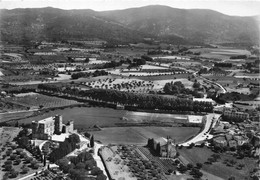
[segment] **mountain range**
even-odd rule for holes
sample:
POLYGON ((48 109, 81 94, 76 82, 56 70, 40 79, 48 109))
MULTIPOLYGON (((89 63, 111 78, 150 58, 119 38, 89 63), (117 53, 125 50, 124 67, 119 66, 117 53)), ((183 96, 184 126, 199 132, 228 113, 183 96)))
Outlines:
POLYGON ((51 41, 60 40, 86 40, 96 38, 110 42, 123 43, 129 43, 142 42, 144 38, 151 38, 156 40, 169 42, 174 44, 183 43, 247 43, 254 44, 259 43, 259 22, 256 16, 249 17, 231 16, 225 15, 215 11, 202 9, 178 9, 165 6, 155 5, 136 8, 132 8, 123 10, 103 11, 100 12, 91 10, 65 10, 49 7, 45 8, 19 9, 8 10, 4 9, 0 10, 0 29, 1 41, 13 43, 25 43, 32 40, 36 41, 47 40, 51 41))

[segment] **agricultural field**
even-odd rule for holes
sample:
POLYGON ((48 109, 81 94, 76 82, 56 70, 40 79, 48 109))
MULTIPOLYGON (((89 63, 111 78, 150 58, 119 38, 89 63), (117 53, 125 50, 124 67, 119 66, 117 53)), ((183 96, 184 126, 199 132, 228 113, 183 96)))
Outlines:
POLYGON ((244 78, 238 78, 231 76, 218 76, 210 75, 206 75, 202 77, 204 77, 208 79, 216 82, 220 84, 226 88, 228 92, 239 92, 247 94, 250 93, 250 89, 247 86, 248 84, 253 83, 257 83, 257 81, 244 78))
POLYGON ((23 94, 19 94, 14 97, 11 97, 5 98, 5 101, 10 102, 16 104, 23 105, 21 106, 27 107, 31 109, 40 109, 56 107, 71 106, 69 105, 81 104, 78 102, 73 100, 69 100, 56 97, 49 96, 36 93, 25 93, 23 94))
POLYGON ((177 74, 173 75, 169 75, 155 76, 143 76, 135 77, 131 77, 129 78, 134 78, 147 81, 152 81, 167 80, 182 79, 189 79, 187 78, 191 75, 189 74, 177 74))
POLYGON ((151 57, 154 58, 152 59, 156 61, 158 59, 173 60, 190 60, 190 58, 185 56, 155 56, 151 57))
POLYGON ((188 175, 176 175, 171 172, 177 169, 178 163, 175 163, 175 159, 162 159, 157 156, 154 156, 146 147, 142 147, 133 145, 110 145, 102 148, 101 151, 101 155, 104 161, 105 161, 105 165, 108 169, 108 171, 112 179, 120 179, 121 176, 130 180, 143 179, 159 180, 172 179, 180 180, 184 178, 185 179, 192 177, 188 175))
POLYGON ((100 141, 104 144, 127 144, 146 145, 147 143, 148 138, 157 138, 170 136, 174 139, 175 139, 177 143, 182 142, 195 135, 199 132, 199 128, 185 127, 113 127, 111 128, 104 128, 100 131, 96 131, 90 132, 94 135, 95 139, 100 141))
POLYGON ((166 83, 180 81, 183 83, 186 88, 192 88, 193 82, 188 80, 188 79, 183 78, 177 79, 173 79, 159 80, 149 81, 141 80, 137 78, 123 77, 112 78, 111 74, 110 76, 94 77, 96 78, 87 79, 79 81, 81 85, 86 85, 86 87, 108 89, 114 89, 122 91, 126 91, 144 93, 149 93, 149 91, 162 91, 166 83))
MULTIPOLYGON (((48 117, 53 116, 58 114, 63 116, 64 124, 70 120, 74 120, 75 128, 81 129, 87 129, 96 125, 103 127, 115 127, 118 123, 122 124, 127 123, 133 123, 138 122, 141 118, 137 115, 130 115, 133 113, 125 110, 117 110, 108 108, 92 107, 75 107, 73 108, 58 109, 51 111, 45 112, 45 113, 37 116, 23 119, 18 122, 21 123, 30 123, 34 120, 40 120, 48 117), (127 122, 124 117, 130 117, 127 122)), ((158 118, 162 115, 169 118, 165 119, 172 122, 179 121, 184 121, 188 118, 185 116, 173 115, 169 114, 160 114, 156 115, 155 113, 146 113, 146 116, 143 116, 142 119, 155 120, 156 116, 158 120, 165 120, 162 118, 158 118)), ((191 136, 197 132, 200 128, 187 128, 187 136, 191 136), (189 130, 190 132, 192 135, 189 134, 189 130)), ((164 135, 168 133, 175 133, 175 132, 171 132, 171 130, 166 127, 159 127, 161 130, 160 134, 164 135), (165 132, 165 134, 162 133, 165 132)), ((173 127, 176 131, 176 135, 179 132, 177 127, 173 127)), ((183 138, 179 137, 180 141, 185 140, 186 137, 183 138)), ((149 127, 152 132, 154 127, 149 127)), ((180 128, 185 131, 185 128, 180 128)), ((125 134, 123 130, 122 134, 125 134)), ((101 132, 95 132, 102 134, 101 132)), ((109 130, 108 131, 109 134, 109 130)))
POLYGON ((48 117, 57 115, 58 114, 63 116, 63 120, 65 124, 67 122, 70 120, 74 120, 75 128, 80 129, 88 128, 93 126, 96 125, 103 127, 110 126, 115 126, 116 123, 122 123, 121 117, 123 117, 126 111, 124 110, 116 110, 108 108, 93 107, 87 108, 89 107, 75 107, 71 108, 62 108, 51 111, 46 112, 43 114, 34 117, 26 118, 18 122, 21 123, 31 123, 31 121, 36 120, 40 120, 48 117))
MULTIPOLYGON (((8 103, 4 101, 0 100, 0 113, 10 112, 17 111, 26 110, 26 107, 19 105, 11 103, 8 103)), ((1 114, 0 116, 1 118, 1 114)))
POLYGON ((186 115, 167 114, 154 113, 138 112, 137 112, 127 111, 123 119, 126 122, 134 122, 138 123, 151 122, 169 122, 171 123, 176 122, 180 123, 187 122, 188 120, 188 116, 186 115))
POLYGON ((255 159, 247 158, 241 159, 237 159, 231 155, 227 154, 220 154, 220 158, 221 157, 218 161, 211 164, 204 164, 214 153, 209 149, 207 147, 201 148, 197 147, 193 147, 192 149, 185 148, 179 149, 179 153, 188 161, 193 164, 199 163, 203 163, 202 169, 212 174, 220 177, 224 179, 228 179, 230 176, 234 176, 236 180, 243 180, 248 177, 250 176, 250 171, 256 167, 255 159), (230 160, 234 161, 234 165, 229 166, 225 164, 225 161, 232 161, 230 160), (239 164, 243 164, 245 166, 241 169, 238 169, 239 164))
POLYGON ((120 176, 131 180, 144 179, 148 179, 144 177, 155 180, 165 180, 167 179, 164 173, 163 168, 165 167, 161 167, 161 163, 160 159, 155 157, 146 151, 142 152, 143 149, 139 149, 138 147, 132 146, 127 146, 121 145, 123 146, 112 146, 104 147, 101 151, 102 158, 105 160, 105 164, 108 169, 112 179, 120 179, 120 176))
POLYGON ((16 119, 25 118, 29 116, 33 115, 33 111, 17 111, 19 112, 14 112, 0 113, 0 122, 3 122, 12 120, 16 119))
POLYGON ((20 75, 16 76, 17 75, 11 76, 3 76, 3 80, 7 82, 19 82, 34 81, 38 81, 42 82, 48 79, 48 78, 52 78, 51 76, 41 75, 33 75, 28 74, 24 75, 20 75))
POLYGON ((243 49, 238 49, 225 47, 223 48, 206 48, 194 49, 190 49, 190 51, 195 53, 200 52, 200 57, 209 58, 224 59, 228 59, 232 56, 243 55, 250 55, 252 54, 248 51, 243 49))
POLYGON ((7 176, 12 179, 19 179, 23 177, 36 172, 38 168, 42 167, 41 163, 37 160, 33 158, 31 154, 27 151, 23 149, 19 148, 17 148, 18 146, 14 141, 13 143, 13 139, 17 136, 21 129, 12 127, 1 127, 0 130, 0 153, 1 159, 0 164, 1 168, 0 173, 0 179, 5 179, 2 177, 6 174, 9 174, 5 176, 7 176))

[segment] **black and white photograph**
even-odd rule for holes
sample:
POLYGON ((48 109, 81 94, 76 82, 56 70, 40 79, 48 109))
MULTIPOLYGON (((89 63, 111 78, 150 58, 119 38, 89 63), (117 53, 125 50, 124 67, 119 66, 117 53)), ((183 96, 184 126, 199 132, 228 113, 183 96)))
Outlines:
POLYGON ((0 0, 0 180, 260 180, 260 25, 260 0, 0 0))

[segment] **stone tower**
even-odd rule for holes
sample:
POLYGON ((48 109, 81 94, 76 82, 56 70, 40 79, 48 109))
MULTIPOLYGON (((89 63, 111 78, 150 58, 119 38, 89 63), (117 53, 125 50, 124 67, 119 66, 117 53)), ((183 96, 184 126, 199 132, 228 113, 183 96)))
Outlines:
POLYGON ((55 125, 54 132, 56 134, 60 134, 62 130, 62 116, 60 115, 55 115, 54 118, 54 127, 55 125))

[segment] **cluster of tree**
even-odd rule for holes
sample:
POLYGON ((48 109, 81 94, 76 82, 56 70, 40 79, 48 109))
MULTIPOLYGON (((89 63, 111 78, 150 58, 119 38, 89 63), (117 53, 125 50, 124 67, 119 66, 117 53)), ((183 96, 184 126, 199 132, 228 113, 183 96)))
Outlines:
POLYGON ((46 90, 54 92, 59 92, 76 95, 80 97, 88 97, 96 101, 102 101, 122 104, 125 105, 135 107, 142 109, 152 110, 156 109, 163 110, 184 111, 205 112, 212 112, 213 108, 212 104, 208 102, 204 102, 194 101, 188 99, 172 98, 165 97, 154 94, 142 94, 127 92, 120 91, 109 89, 94 89, 86 90, 70 89, 68 88, 64 90, 60 87, 52 85, 48 85, 42 84, 37 87, 40 89, 46 90))
POLYGON ((115 68, 122 65, 123 63, 123 61, 118 61, 120 62, 115 61, 111 61, 111 62, 106 63, 101 66, 101 69, 111 68, 115 68))
POLYGON ((259 71, 259 60, 254 61, 256 62, 247 62, 244 66, 244 68, 248 70, 252 73, 259 73, 260 69, 259 71))
POLYGON ((143 55, 142 54, 141 59, 144 59, 146 61, 153 61, 153 58, 150 57, 145 55, 143 55))
POLYGON ((217 103, 218 102, 222 102, 222 103, 234 101, 248 101, 253 100, 258 96, 253 94, 247 95, 242 93, 236 92, 227 92, 229 93, 221 94, 216 98, 217 103))
POLYGON ((185 87, 182 83, 181 81, 177 81, 173 83, 173 82, 166 83, 163 89, 165 94, 176 95, 184 94, 187 95, 193 95, 195 97, 199 97, 199 99, 202 95, 195 89, 199 89, 200 87, 200 83, 196 82, 193 85, 193 86, 195 90, 193 90, 186 88, 185 87))
POLYGON ((172 72, 173 74, 178 73, 187 73, 183 70, 175 68, 170 68, 172 69, 142 69, 142 72, 146 72, 150 73, 155 72, 172 72))
POLYGON ((166 55, 170 55, 175 54, 175 52, 171 53, 170 53, 167 51, 163 51, 159 49, 160 50, 148 50, 147 54, 150 55, 160 55, 161 54, 166 55))
POLYGON ((60 159, 62 158, 77 148, 77 145, 80 141, 79 136, 75 134, 70 135, 68 138, 66 138, 64 142, 60 144, 60 146, 52 151, 49 155, 49 158, 51 162, 55 162, 60 159))
MULTIPOLYGON (((68 56, 70 57, 67 57, 68 62, 75 62, 75 58, 68 56)), ((89 57, 85 58, 84 62, 87 63, 89 62, 89 58, 87 58, 89 57)), ((70 51, 70 50, 69 49, 69 51, 70 51)), ((72 51, 72 50, 71 49, 71 51, 72 51)))
POLYGON ((77 79, 82 77, 86 77, 84 78, 92 76, 93 77, 108 75, 108 72, 107 72, 103 70, 97 70, 93 72, 85 72, 73 73, 71 76, 72 79, 77 79))
POLYGON ((235 56, 231 56, 230 59, 246 59, 248 57, 245 55, 239 55, 235 56))
POLYGON ((141 65, 145 65, 146 64, 146 60, 142 58, 134 58, 130 63, 128 68, 137 67, 141 65))
POLYGON ((59 166, 61 170, 63 170, 64 173, 69 173, 69 175, 73 180, 84 179, 88 178, 88 176, 93 176, 97 177, 94 179, 99 180, 104 180, 107 178, 106 177, 103 173, 103 171, 98 168, 96 162, 93 158, 93 157, 89 152, 85 151, 74 157, 67 158, 65 157, 63 158, 58 160, 57 163, 59 166))
POLYGON ((232 67, 232 63, 214 63, 214 66, 217 67, 226 67, 231 68, 232 67))
POLYGON ((18 135, 15 139, 17 142, 19 146, 19 147, 23 148, 27 148, 29 144, 29 136, 28 138, 29 132, 27 128, 22 128, 24 129, 20 131, 18 135))

